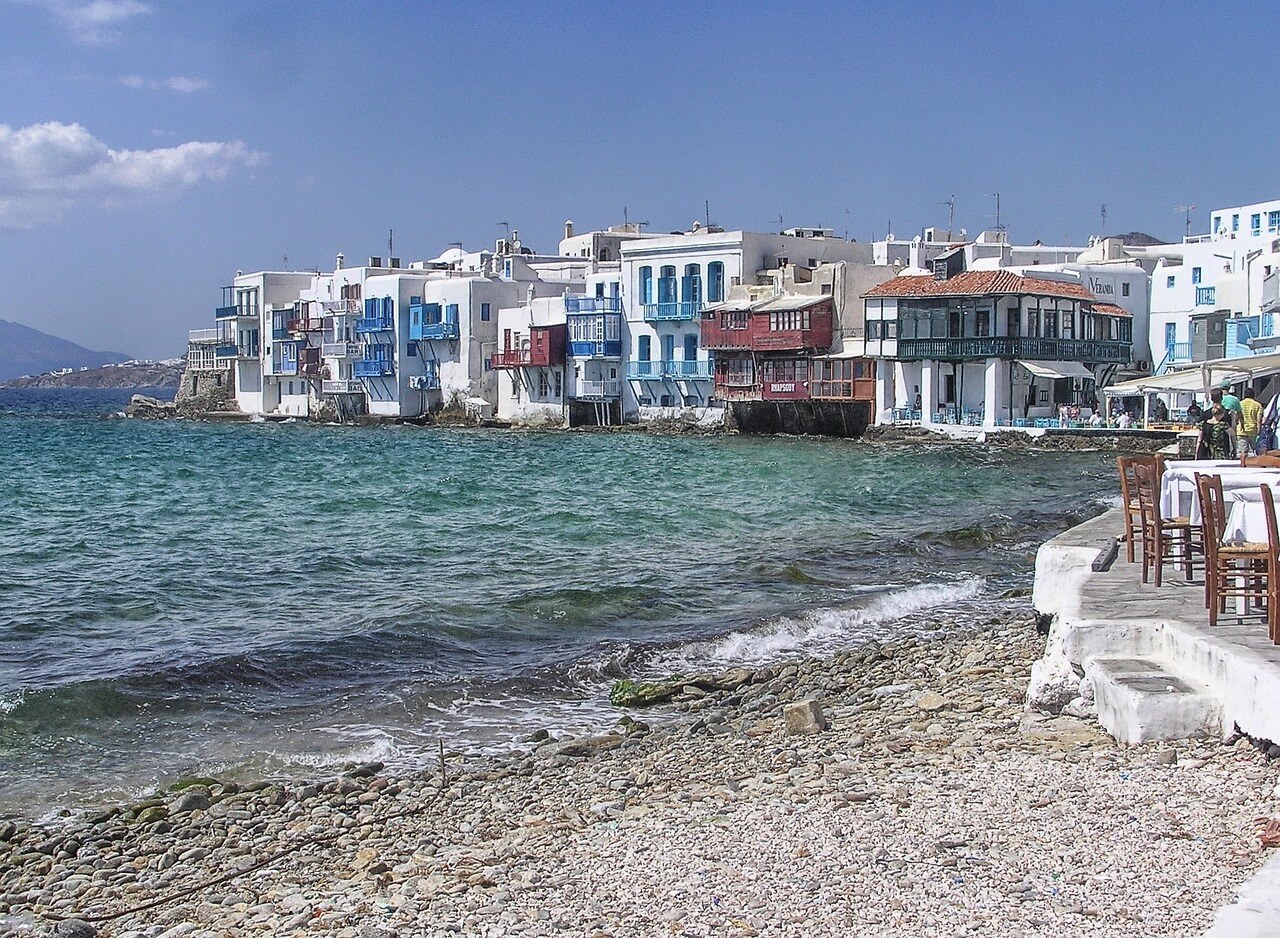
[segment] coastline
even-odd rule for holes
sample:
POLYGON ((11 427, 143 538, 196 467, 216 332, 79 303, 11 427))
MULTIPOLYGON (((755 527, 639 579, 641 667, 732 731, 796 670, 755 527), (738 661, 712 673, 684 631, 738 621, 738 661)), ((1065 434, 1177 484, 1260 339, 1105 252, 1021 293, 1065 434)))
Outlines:
POLYGON ((738 670, 688 685, 663 705, 663 726, 648 727, 644 710, 623 710, 617 730, 592 738, 545 738, 507 755, 390 777, 375 764, 353 767, 342 776, 251 785, 194 784, 156 799, 54 828, 0 826, 0 922, 17 933, 43 934, 49 914, 93 918, 196 888, 191 894, 135 915, 95 924, 101 935, 186 935, 509 934, 903 934, 1183 934, 1201 930, 1263 859, 1252 820, 1274 811, 1275 772, 1247 740, 1119 747, 1092 722, 1025 712, 1022 701, 1031 665, 1044 648, 1027 610, 1009 605, 1005 612, 968 625, 934 612, 938 633, 790 664, 738 670), (807 698, 817 700, 831 726, 811 735, 788 735, 781 709, 807 698), (199 886, 284 851, 270 864, 205 889, 199 886))

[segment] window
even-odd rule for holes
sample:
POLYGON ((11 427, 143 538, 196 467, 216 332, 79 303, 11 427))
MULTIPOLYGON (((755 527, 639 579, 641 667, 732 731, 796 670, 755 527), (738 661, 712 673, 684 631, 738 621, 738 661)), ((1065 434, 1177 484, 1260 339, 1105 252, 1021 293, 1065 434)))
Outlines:
POLYGON ((1280 231, 1280 211, 1269 211, 1267 224, 1268 228, 1268 232, 1275 232, 1280 231))
POLYGON ((702 284, 701 269, 698 264, 688 264, 685 268, 681 286, 682 290, 682 298, 684 302, 689 303, 700 304, 702 300, 702 284))
POLYGON ((483 302, 481 305, 481 322, 487 322, 491 320, 491 304, 487 302, 483 302))
POLYGON ((1130 292, 1131 286, 1129 282, 1125 282, 1121 284, 1122 297, 1130 297, 1130 292))
POLYGON ((648 266, 640 267, 639 274, 639 286, 640 302, 643 304, 651 304, 653 301, 653 291, 652 268, 648 266))
POLYGON ((1212 231, 1215 235, 1221 231, 1221 216, 1214 216, 1212 224, 1212 231))
POLYGON ((698 345, 698 336, 690 333, 684 336, 684 360, 688 362, 697 361, 698 345))
POLYGON ((553 374, 554 380, 554 397, 557 399, 561 398, 562 394, 562 375, 560 371, 556 370, 553 374))
POLYGON ((866 339, 874 341, 879 341, 882 337, 882 333, 881 329, 882 323, 878 320, 869 320, 866 324, 866 339))
POLYGON ((667 335, 662 337, 662 341, 663 361, 669 362, 674 360, 675 335, 667 335))
POLYGON ((1202 280, 1202 267, 1193 267, 1191 275, 1192 284, 1195 285, 1200 284, 1202 280))
POLYGON ((1239 230, 1240 224, 1240 214, 1232 214, 1232 227, 1231 229, 1233 233, 1239 230))
POLYGON ((987 337, 990 333, 990 312, 987 310, 978 310, 976 314, 976 335, 980 337, 987 337))
POLYGON ((492 366, 492 357, 485 357, 483 360, 483 369, 486 374, 491 370, 492 366))
POLYGON ((651 337, 647 335, 641 335, 638 341, 638 358, 640 361, 647 362, 651 360, 651 337))
POLYGON ((1261 213, 1251 215, 1251 233, 1254 235, 1261 235, 1261 213))
POLYGON ((1166 277, 1166 287, 1170 289, 1174 288, 1176 280, 1175 276, 1171 275, 1166 277))
POLYGON ((724 298, 724 263, 717 261, 708 264, 707 273, 707 302, 722 302, 724 298))
POLYGON ((674 265, 661 266, 658 284, 658 304, 677 302, 677 296, 676 269, 674 265))
POLYGON ((898 324, 896 320, 885 320, 883 326, 883 330, 884 338, 888 340, 893 340, 897 338, 898 332, 898 324))
POLYGON ((1021 315, 1020 310, 1015 308, 1007 310, 1007 325, 1006 334, 1010 337, 1019 337, 1021 330, 1021 315))

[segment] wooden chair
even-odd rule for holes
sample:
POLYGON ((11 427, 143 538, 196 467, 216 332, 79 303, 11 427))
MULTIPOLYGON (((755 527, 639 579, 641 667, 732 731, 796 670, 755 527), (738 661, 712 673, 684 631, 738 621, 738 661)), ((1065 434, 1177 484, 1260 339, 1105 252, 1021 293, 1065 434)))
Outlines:
POLYGON ((1137 463, 1144 461, 1144 457, 1118 457, 1117 462, 1120 484, 1126 546, 1126 556, 1129 563, 1135 563, 1135 543, 1142 538, 1142 516, 1137 494, 1137 484, 1134 469, 1137 463))
POLYGON ((1267 572, 1267 616, 1269 637, 1274 644, 1280 644, 1280 537, 1278 533, 1276 513, 1273 494, 1270 486, 1261 485, 1260 489, 1268 533, 1267 556, 1266 560, 1267 572))
POLYGON ((1245 467, 1263 467, 1280 468, 1280 454, 1274 455, 1270 452, 1260 455, 1252 455, 1246 454, 1241 457, 1241 465, 1245 467))
POLYGON ((1143 559, 1142 582, 1148 583, 1151 569, 1155 571, 1154 582, 1157 587, 1162 586, 1163 568, 1166 562, 1176 566, 1175 561, 1180 559, 1187 579, 1191 580, 1194 560, 1195 532, 1188 516, 1163 519, 1160 512, 1158 462, 1151 460, 1144 460, 1135 464, 1134 468, 1142 525, 1143 559))
POLYGON ((1197 473, 1196 478, 1197 489, 1204 519, 1206 566, 1206 602, 1210 626, 1216 626, 1219 615, 1226 612, 1228 598, 1242 601, 1245 615, 1249 614, 1250 600, 1258 609, 1267 601, 1270 585, 1267 569, 1269 550, 1268 545, 1253 543, 1227 544, 1221 543, 1227 521, 1220 476, 1197 473))

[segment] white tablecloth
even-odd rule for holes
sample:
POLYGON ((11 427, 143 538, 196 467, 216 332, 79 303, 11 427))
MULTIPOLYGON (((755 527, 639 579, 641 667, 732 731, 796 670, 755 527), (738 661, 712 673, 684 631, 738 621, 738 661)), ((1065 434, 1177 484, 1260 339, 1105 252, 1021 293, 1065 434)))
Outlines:
POLYGON ((1169 462, 1161 482, 1160 501, 1161 516, 1166 519, 1177 517, 1189 517, 1192 524, 1201 524, 1201 514, 1195 486, 1195 474, 1212 474, 1221 476, 1224 498, 1229 499, 1234 492, 1251 490, 1258 500, 1258 486, 1262 484, 1280 484, 1280 469, 1261 467, 1241 467, 1238 462, 1226 463, 1206 461, 1169 462))
MULTIPOLYGON (((1237 543, 1246 542, 1266 544, 1269 537, 1261 492, 1257 486, 1250 488, 1243 488, 1227 493, 1224 488, 1224 496, 1228 515, 1223 539, 1224 543, 1237 543)), ((1267 487, 1271 488, 1276 502, 1280 506, 1280 482, 1269 482, 1267 487)))

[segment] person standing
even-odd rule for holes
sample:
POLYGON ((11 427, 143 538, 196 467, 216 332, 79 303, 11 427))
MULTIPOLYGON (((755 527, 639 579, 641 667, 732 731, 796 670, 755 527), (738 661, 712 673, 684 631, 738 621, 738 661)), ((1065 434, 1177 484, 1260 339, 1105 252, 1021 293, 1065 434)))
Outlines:
POLYGON ((1240 418, 1239 409, 1239 399, 1225 392, 1222 387, 1210 390, 1210 415, 1214 414, 1216 410, 1220 409, 1222 413, 1219 417, 1220 421, 1225 424, 1225 431, 1231 450, 1227 458, 1236 458, 1239 452, 1236 430, 1240 418), (1235 404, 1234 408, 1228 406, 1227 402, 1228 398, 1235 404))
MULTIPOLYGON (((1258 439, 1261 427, 1263 407, 1256 399, 1253 388, 1246 388, 1243 393, 1243 398, 1239 401, 1240 417, 1239 434, 1243 441, 1246 453, 1253 453, 1257 451, 1258 439)), ((1224 394, 1224 407, 1226 403, 1226 398, 1224 394)))

